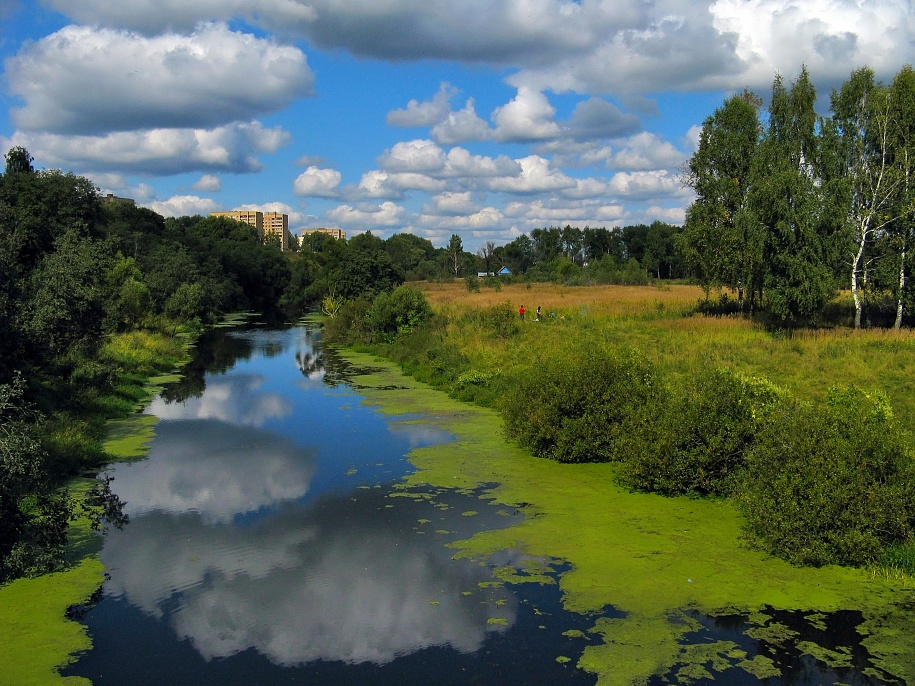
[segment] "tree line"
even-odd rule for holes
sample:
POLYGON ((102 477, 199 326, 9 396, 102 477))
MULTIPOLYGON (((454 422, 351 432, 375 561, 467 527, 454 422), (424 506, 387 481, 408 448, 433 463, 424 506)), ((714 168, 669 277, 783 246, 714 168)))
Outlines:
POLYGON ((761 117, 761 99, 748 91, 731 96, 704 122, 698 147, 687 166, 684 180, 698 196, 689 208, 678 246, 686 267, 706 290, 725 288, 735 291, 742 309, 764 308, 783 321, 816 322, 839 288, 850 290, 854 305, 854 327, 861 328, 871 316, 878 322, 888 319, 898 329, 912 304, 911 256, 915 227, 915 74, 907 65, 887 85, 877 81, 871 68, 859 68, 831 96, 828 116, 815 113, 816 93, 805 67, 795 81, 787 85, 780 75, 775 78, 767 114, 761 117))

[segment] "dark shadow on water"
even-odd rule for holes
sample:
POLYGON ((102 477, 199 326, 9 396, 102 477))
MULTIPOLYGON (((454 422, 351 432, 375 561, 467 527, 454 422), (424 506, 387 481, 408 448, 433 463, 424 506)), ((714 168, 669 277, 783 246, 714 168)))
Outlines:
MULTIPOLYGON (((861 613, 856 611, 840 611, 826 614, 813 611, 786 611, 768 607, 756 615, 734 614, 710 616, 695 612, 686 613, 702 627, 684 636, 680 643, 686 645, 709 644, 720 642, 733 644, 750 659, 759 656, 769 659, 780 672, 778 677, 759 678, 739 667, 739 660, 730 658, 731 668, 716 673, 710 663, 704 665, 713 678, 690 678, 689 683, 735 686, 756 686, 760 684, 784 686, 843 684, 850 686, 876 686, 899 682, 875 667, 867 650, 861 643, 863 636, 856 630, 863 620, 861 613)), ((663 677, 653 677, 648 686, 659 686, 680 681, 682 665, 674 668, 663 677)))

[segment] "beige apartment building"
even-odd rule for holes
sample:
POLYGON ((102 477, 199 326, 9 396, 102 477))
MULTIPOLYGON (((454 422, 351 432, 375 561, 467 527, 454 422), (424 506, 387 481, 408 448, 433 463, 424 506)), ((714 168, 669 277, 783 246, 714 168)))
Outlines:
POLYGON ((291 236, 288 227, 288 214, 273 212, 269 212, 263 214, 263 236, 265 241, 272 236, 277 238, 282 251, 288 250, 290 246, 291 236))
POLYGON ((346 240, 346 233, 338 228, 317 228, 315 229, 307 229, 302 231, 301 235, 303 238, 307 235, 315 233, 320 233, 327 234, 338 240, 346 240))
POLYGON ((213 212, 209 215, 231 218, 245 223, 255 228, 259 237, 263 240, 275 236, 282 251, 290 249, 291 235, 288 228, 288 214, 273 212, 263 213, 259 211, 230 211, 228 212, 213 212))

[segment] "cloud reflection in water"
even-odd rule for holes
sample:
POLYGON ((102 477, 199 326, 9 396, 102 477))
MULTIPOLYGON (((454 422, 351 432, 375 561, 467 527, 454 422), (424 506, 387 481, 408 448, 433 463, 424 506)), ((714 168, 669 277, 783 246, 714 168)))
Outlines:
POLYGON ((260 392, 259 388, 264 384, 264 377, 254 374, 234 374, 229 376, 207 379, 205 390, 200 397, 192 397, 178 403, 168 403, 157 395, 144 412, 163 419, 215 419, 238 426, 261 427, 267 420, 283 418, 291 414, 293 408, 290 401, 277 394, 260 392))
POLYGON ((117 495, 126 503, 126 511, 133 521, 139 515, 157 510, 172 513, 196 512, 207 523, 226 523, 239 514, 249 513, 300 497, 307 493, 316 468, 314 452, 274 433, 233 426, 212 420, 159 421, 148 460, 135 465, 115 467, 117 495))
POLYGON ((211 525, 198 514, 168 515, 157 513, 132 520, 129 535, 112 535, 102 554, 113 576, 106 588, 155 616, 163 616, 179 637, 188 639, 205 659, 225 658, 253 647, 278 665, 289 666, 319 660, 383 663, 425 647, 447 645, 467 654, 481 648, 489 632, 506 630, 516 619, 516 599, 503 589, 479 589, 478 583, 492 580, 488 570, 468 561, 456 562, 433 529, 420 536, 419 519, 437 517, 447 520, 430 526, 458 529, 469 524, 458 507, 443 512, 429 502, 387 497, 376 488, 346 497, 322 500, 314 508, 291 502, 248 526, 211 525), (489 624, 490 617, 505 619, 508 625, 489 624))

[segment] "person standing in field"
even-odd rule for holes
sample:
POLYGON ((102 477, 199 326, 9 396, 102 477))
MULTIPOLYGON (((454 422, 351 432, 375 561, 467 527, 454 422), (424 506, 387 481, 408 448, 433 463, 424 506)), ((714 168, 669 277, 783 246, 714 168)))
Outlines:
POLYGON ((522 304, 519 309, 519 313, 521 321, 524 321, 525 315, 525 309, 523 305, 524 304, 522 304))
POLYGON ((536 316, 535 321, 541 321, 541 306, 538 305, 536 313, 536 316))

